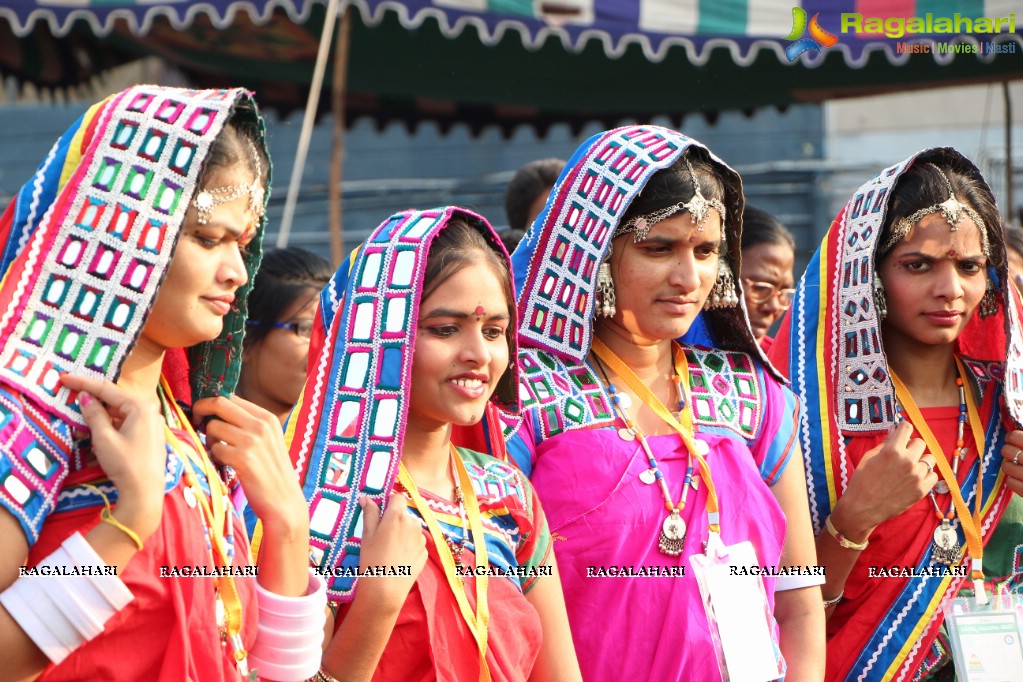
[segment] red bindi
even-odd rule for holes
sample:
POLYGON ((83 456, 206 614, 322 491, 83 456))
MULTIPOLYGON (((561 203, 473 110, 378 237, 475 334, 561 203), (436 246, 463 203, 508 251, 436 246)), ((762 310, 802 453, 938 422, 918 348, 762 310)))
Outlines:
POLYGON ((475 309, 474 313, 477 318, 477 320, 482 319, 485 313, 485 309, 479 304, 475 309))

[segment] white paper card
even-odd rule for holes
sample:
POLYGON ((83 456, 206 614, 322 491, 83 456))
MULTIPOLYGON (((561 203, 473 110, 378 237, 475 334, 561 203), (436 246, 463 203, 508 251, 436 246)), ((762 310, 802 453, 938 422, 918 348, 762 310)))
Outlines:
POLYGON ((1007 680, 1023 680, 1023 619, 1016 603, 996 604, 994 609, 985 608, 969 598, 957 598, 946 612, 946 619, 949 631, 957 677, 962 682, 1003 682, 1007 680))
POLYGON ((744 567, 759 565, 755 550, 750 542, 746 541, 729 547, 722 547, 718 557, 712 547, 708 555, 693 555, 690 560, 700 588, 712 633, 716 630, 719 660, 723 659, 730 682, 764 682, 777 679, 783 675, 785 667, 775 636, 763 584, 760 575, 732 575, 731 566, 744 567))

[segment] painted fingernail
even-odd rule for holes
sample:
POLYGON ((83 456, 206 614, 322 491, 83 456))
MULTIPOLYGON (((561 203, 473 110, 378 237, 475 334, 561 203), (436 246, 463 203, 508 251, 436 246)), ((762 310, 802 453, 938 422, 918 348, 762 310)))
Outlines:
POLYGON ((80 406, 85 407, 89 405, 93 401, 93 397, 89 394, 83 391, 84 392, 79 393, 78 400, 80 406))

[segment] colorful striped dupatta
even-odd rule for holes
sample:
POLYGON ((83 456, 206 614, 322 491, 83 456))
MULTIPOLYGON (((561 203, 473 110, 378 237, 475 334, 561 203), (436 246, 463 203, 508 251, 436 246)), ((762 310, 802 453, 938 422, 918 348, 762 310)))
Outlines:
MULTIPOLYGON (((242 90, 200 91, 138 85, 91 107, 57 142, 41 166, 0 218, 3 276, 0 286, 0 504, 17 518, 31 545, 35 542, 69 472, 82 466, 72 442, 82 436, 85 426, 75 401, 59 383, 60 373, 71 372, 115 381, 147 318, 172 257, 180 229, 212 143, 240 103, 252 114, 247 123, 263 129, 249 94, 242 90)), ((190 379, 193 398, 232 392, 237 378, 246 310, 247 285, 238 291, 238 303, 226 318, 219 338, 188 350, 187 368, 180 374, 190 379)), ((260 259, 261 229, 250 245, 246 260, 250 283, 260 259)))
MULTIPOLYGON (((431 242, 452 218, 462 218, 481 231, 498 253, 507 255, 497 235, 483 217, 463 209, 448 207, 425 211, 407 211, 393 215, 373 231, 357 254, 344 263, 320 295, 320 312, 313 329, 308 379, 287 426, 287 440, 310 510, 311 557, 313 564, 327 571, 358 568, 362 523, 358 497, 365 495, 384 508, 396 478, 407 417, 412 365, 423 279, 431 242)), ((494 398, 505 409, 517 413, 517 367, 513 362, 499 383, 494 398)), ((329 599, 344 603, 352 601, 357 581, 353 576, 327 575, 329 599)), ((517 349, 513 337, 511 358, 517 349)))
MULTIPOLYGON (((955 150, 943 148, 924 151, 885 170, 861 187, 837 217, 797 286, 796 298, 769 355, 777 366, 789 372, 792 389, 805 405, 799 424, 799 439, 805 461, 809 500, 815 532, 819 532, 839 497, 845 492, 855 467, 846 449, 851 436, 886 432, 896 421, 895 396, 882 343, 880 322, 874 308, 873 287, 877 243, 888 207, 888 198, 902 173, 914 163, 940 160, 983 182, 976 167, 955 150)), ((1005 264, 990 271, 1000 286, 999 313, 985 320, 975 314, 957 342, 956 350, 981 386, 1001 379, 1004 395, 988 414, 983 461, 982 533, 985 541, 990 537, 1011 494, 1002 484, 1000 448, 1010 421, 1023 422, 1023 338, 1020 334, 1021 301, 1018 291, 1008 283, 1005 264)), ((925 662, 941 623, 940 606, 956 594, 966 578, 950 577, 939 579, 908 579, 892 603, 867 600, 858 607, 876 613, 877 628, 863 642, 837 634, 829 640, 829 679, 864 680, 911 679, 925 662), (832 658, 856 659, 849 669, 833 670, 832 658)), ((965 475, 962 491, 971 510, 975 506, 980 459, 976 459, 965 475)), ((1004 251, 1004 241, 999 224, 987 228, 994 252, 1004 251)), ((930 567, 930 549, 906 562, 930 567)), ((967 546, 957 520, 955 524, 962 546, 967 546)))

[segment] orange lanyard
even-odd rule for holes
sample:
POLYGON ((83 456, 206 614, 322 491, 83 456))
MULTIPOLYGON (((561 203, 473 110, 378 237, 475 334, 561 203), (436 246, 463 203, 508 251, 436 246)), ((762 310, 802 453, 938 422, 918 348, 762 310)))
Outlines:
MULTIPOLYGON (((161 376, 160 395, 165 417, 165 436, 173 451, 182 460, 184 481, 193 489, 207 533, 216 567, 231 566, 231 544, 225 536, 226 524, 234 522, 229 518, 227 488, 201 445, 201 441, 176 401, 169 399, 170 387, 161 376), (210 491, 210 498, 206 497, 196 479, 192 467, 193 463, 198 467, 207 481, 210 491), (167 423, 172 418, 188 434, 190 443, 183 442, 170 428, 167 423)), ((243 676, 247 676, 246 653, 241 639, 242 613, 241 600, 233 577, 229 574, 215 577, 215 584, 225 611, 225 629, 238 668, 243 676)))
POLYGON ((978 452, 979 467, 975 505, 975 509, 972 515, 965 501, 958 481, 944 452, 905 385, 897 376, 894 371, 889 370, 896 392, 896 397, 935 459, 937 467, 950 492, 965 535, 972 562, 972 576, 974 580, 983 578, 982 560, 983 554, 983 546, 980 529, 980 514, 983 490, 983 463, 985 448, 984 435, 971 381, 965 371, 960 359, 955 359, 959 375, 963 380, 970 425, 978 452))
POLYGON ((487 591, 489 563, 479 504, 465 465, 452 444, 451 448, 463 494, 475 548, 476 613, 470 607, 463 583, 458 575, 453 554, 446 541, 436 517, 423 498, 403 463, 399 463, 398 480, 411 497, 413 505, 418 509, 429 531, 441 561, 448 584, 457 602, 462 615, 478 646, 480 665, 480 682, 489 682, 491 678, 486 658, 489 620, 488 595, 487 591))
POLYGON ((707 489, 706 507, 708 515, 708 532, 720 534, 720 521, 716 491, 706 459, 701 455, 695 439, 691 411, 691 402, 688 398, 689 376, 688 365, 684 358, 684 353, 674 354, 675 368, 681 379, 681 385, 687 396, 686 404, 680 415, 682 421, 676 419, 657 397, 653 393, 617 355, 600 338, 593 336, 592 349, 596 356, 616 373, 630 388, 656 415, 676 430, 691 455, 696 461, 707 489))

